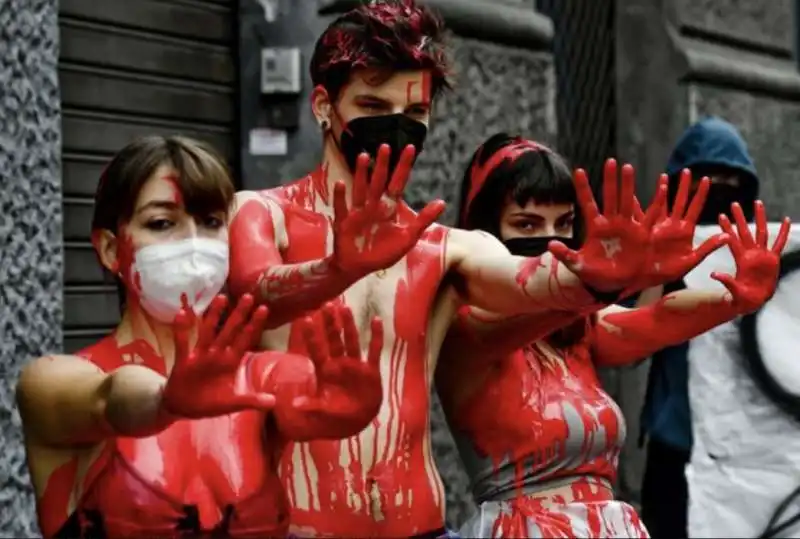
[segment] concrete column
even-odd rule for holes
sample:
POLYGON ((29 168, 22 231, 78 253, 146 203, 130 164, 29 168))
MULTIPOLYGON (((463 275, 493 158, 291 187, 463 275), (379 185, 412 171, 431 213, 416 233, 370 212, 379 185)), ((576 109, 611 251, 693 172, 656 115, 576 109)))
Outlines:
POLYGON ((7 537, 32 537, 37 535, 33 492, 27 471, 19 418, 15 408, 14 390, 21 366, 31 358, 59 351, 62 345, 62 241, 60 100, 57 75, 58 47, 57 0, 3 0, 0 4, 0 416, 0 448, 0 535, 7 537))

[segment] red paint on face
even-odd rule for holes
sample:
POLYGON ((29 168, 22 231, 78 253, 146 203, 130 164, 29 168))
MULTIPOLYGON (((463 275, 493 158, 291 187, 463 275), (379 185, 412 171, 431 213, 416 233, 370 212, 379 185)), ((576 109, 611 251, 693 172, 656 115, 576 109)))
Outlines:
POLYGON ((406 96, 406 104, 410 104, 411 103, 413 98, 412 96, 413 88, 417 85, 417 81, 410 81, 407 83, 406 96))
POLYGON ((432 75, 429 71, 425 71, 422 75, 422 94, 423 104, 430 105, 432 101, 432 75))
POLYGON ((168 175, 163 178, 170 183, 172 188, 172 201, 179 206, 183 206, 184 202, 183 197, 179 183, 179 178, 174 175, 168 175))

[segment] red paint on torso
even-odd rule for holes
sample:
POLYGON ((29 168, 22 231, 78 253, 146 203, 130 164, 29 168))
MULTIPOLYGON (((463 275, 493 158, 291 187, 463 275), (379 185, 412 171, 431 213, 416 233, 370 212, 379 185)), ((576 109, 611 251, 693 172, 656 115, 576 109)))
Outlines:
POLYGON ((561 350, 550 349, 549 353, 533 345, 517 351, 504 360, 494 364, 484 384, 451 416, 459 430, 469 438, 480 455, 490 458, 496 469, 506 462, 515 467, 515 480, 506 489, 520 489, 527 478, 535 477, 537 482, 572 476, 593 476, 613 483, 616 476, 617 459, 625 436, 624 422, 619 408, 601 387, 591 359, 588 336, 582 342, 561 350))
MULTIPOLYGON (((588 529, 591 537, 608 537, 611 515, 621 516, 638 535, 647 536, 632 508, 614 501, 612 486, 616 478, 618 459, 625 437, 625 424, 621 411, 601 386, 591 356, 591 344, 594 328, 587 321, 587 333, 581 341, 571 346, 555 349, 538 343, 519 350, 492 365, 483 383, 454 410, 446 410, 456 429, 455 435, 462 451, 468 451, 474 458, 466 459, 478 501, 508 501, 507 509, 500 512, 492 526, 491 537, 526 537, 531 528, 547 537, 582 537, 588 529), (583 510, 565 509, 583 503, 583 510)), ((443 401, 452 402, 446 394, 443 401)), ((629 533, 621 528, 616 533, 629 533)), ((447 387, 459 387, 457 382, 447 387)))
MULTIPOLYGON (((53 473, 38 504, 40 519, 46 534, 62 528, 71 496, 78 501, 75 508, 84 535, 102 530, 107 537, 174 537, 193 532, 201 534, 222 533, 229 537, 285 536, 288 526, 288 508, 284 492, 275 470, 281 444, 265 445, 264 415, 257 412, 244 412, 211 419, 176 422, 157 435, 144 438, 115 438, 107 441, 78 485, 78 459, 73 459, 53 473)), ((132 361, 163 372, 163 362, 145 342, 139 342, 120 348, 112 336, 78 354, 107 372, 132 361)))
MULTIPOLYGON (((443 526, 444 492, 431 455, 428 424, 429 414, 430 362, 427 339, 429 317, 445 271, 446 228, 434 226, 428 230, 415 248, 393 268, 367 276, 337 300, 348 303, 360 328, 366 328, 372 316, 381 316, 385 325, 385 342, 381 368, 384 387, 384 400, 379 414, 370 426, 357 436, 342 440, 291 444, 283 455, 280 470, 292 507, 292 528, 296 533, 314 535, 400 537, 433 530, 443 526)), ((320 214, 312 175, 293 184, 262 193, 283 208, 289 246, 282 254, 283 261, 288 264, 320 259, 330 254, 331 224, 329 217, 320 214)), ((297 327, 292 324, 288 345, 289 352, 303 353, 303 343, 297 327)), ((408 220, 415 214, 404 204, 399 209, 399 219, 408 220)))

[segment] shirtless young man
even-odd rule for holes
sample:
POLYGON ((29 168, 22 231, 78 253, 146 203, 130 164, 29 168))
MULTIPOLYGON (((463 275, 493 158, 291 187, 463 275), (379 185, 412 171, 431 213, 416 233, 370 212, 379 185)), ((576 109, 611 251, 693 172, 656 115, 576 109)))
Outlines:
MULTIPOLYGON (((443 208, 442 201, 433 202, 416 214, 401 199, 416 153, 422 149, 435 97, 448 85, 442 21, 410 0, 393 0, 361 6, 335 20, 319 39, 311 62, 312 108, 323 135, 323 160, 313 172, 296 182, 267 191, 238 193, 237 213, 230 224, 231 252, 230 289, 234 295, 253 293, 271 308, 262 344, 272 350, 303 351, 303 342, 293 319, 331 299, 344 302, 352 311, 360 328, 376 315, 384 320, 385 336, 381 367, 385 396, 376 420, 358 435, 344 440, 292 444, 282 462, 281 472, 292 507, 292 532, 304 536, 434 537, 443 534, 445 493, 431 454, 429 423, 429 389, 440 345, 457 308, 465 303, 507 315, 554 310, 573 310, 610 299, 632 282, 643 265, 649 236, 647 226, 632 219, 634 177, 625 174, 619 194, 615 177, 606 185, 608 197, 620 198, 619 212, 593 231, 578 253, 559 253, 560 264, 548 253, 538 258, 514 257, 491 235, 433 225, 443 208)), ((592 198, 587 181, 578 185, 579 196, 592 198)))

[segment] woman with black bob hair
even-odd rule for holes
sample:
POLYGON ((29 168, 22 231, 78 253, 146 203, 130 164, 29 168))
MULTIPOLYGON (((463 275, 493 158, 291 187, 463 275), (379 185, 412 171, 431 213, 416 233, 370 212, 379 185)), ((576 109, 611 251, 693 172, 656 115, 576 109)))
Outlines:
MULTIPOLYGON (((710 185, 705 178, 689 202, 690 174, 683 173, 672 212, 663 211, 668 181, 662 176, 655 201, 645 214, 635 201, 634 218, 647 226, 650 238, 646 269, 635 285, 618 296, 644 289, 688 272, 710 253, 728 243, 738 266, 736 275, 711 275, 725 286, 722 290, 682 291, 670 294, 654 305, 632 309, 611 305, 596 305, 583 311, 505 318, 467 306, 459 312, 442 347, 436 375, 437 388, 480 510, 459 530, 463 537, 568 537, 572 538, 649 537, 633 506, 615 499, 613 487, 626 428, 621 410, 601 386, 595 368, 630 364, 669 344, 681 342, 762 305, 773 293, 777 279, 780 252, 785 246, 788 223, 768 248, 764 204, 755 203, 756 235, 752 237, 738 205, 732 207, 736 230, 726 216, 719 217, 723 232, 694 249, 694 229, 710 185)), ((476 151, 463 178, 459 223, 463 228, 480 229, 499 238, 513 254, 533 257, 568 247, 577 251, 583 227, 588 233, 605 225, 617 212, 616 192, 606 190, 618 173, 615 160, 605 162, 604 213, 600 214, 593 202, 581 201, 563 157, 539 143, 498 133, 476 151)), ((623 187, 634 183, 632 166, 622 166, 623 187)), ((576 170, 576 185, 585 184, 585 172, 576 170)), ((605 248, 613 251, 613 240, 605 248)))

